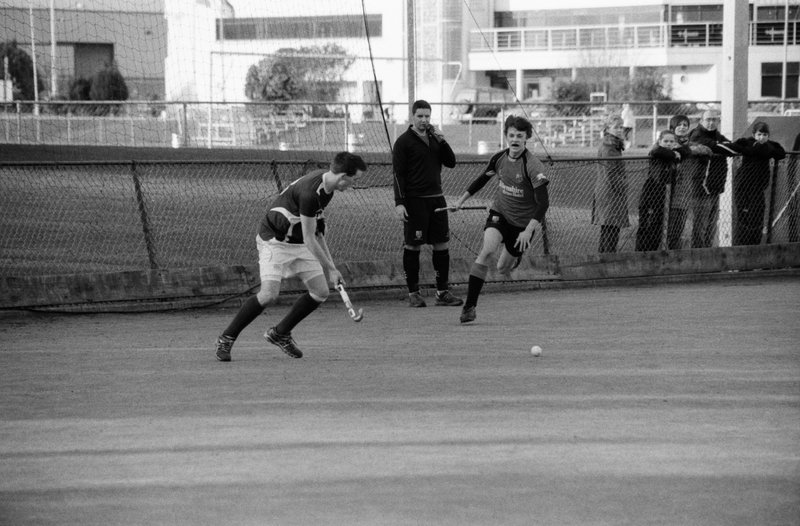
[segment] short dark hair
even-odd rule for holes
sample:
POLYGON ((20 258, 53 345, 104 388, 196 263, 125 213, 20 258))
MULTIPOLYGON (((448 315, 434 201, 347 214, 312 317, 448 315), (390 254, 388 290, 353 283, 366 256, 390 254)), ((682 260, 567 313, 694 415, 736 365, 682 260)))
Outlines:
POLYGON ((506 118, 504 125, 503 132, 505 136, 511 126, 519 131, 524 131, 527 138, 531 138, 533 130, 532 125, 526 118, 519 116, 511 115, 506 118))
POLYGON ((418 109, 426 109, 431 110, 431 105, 425 100, 420 99, 420 100, 415 101, 412 105, 412 115, 415 114, 418 109))
POLYGON ((331 173, 346 173, 346 175, 351 176, 355 175, 358 170, 365 171, 367 170, 367 166, 361 157, 346 151, 343 151, 336 154, 330 166, 331 173))
POLYGON ((663 130, 659 133, 658 140, 660 141, 664 136, 669 135, 676 136, 675 132, 671 129, 666 129, 668 130, 663 130))
POLYGON ((670 119, 669 124, 669 129, 673 131, 682 123, 686 123, 688 127, 690 123, 689 118, 685 115, 675 115, 670 119))
POLYGON ((761 132, 767 134, 768 136, 770 132, 769 127, 767 123, 763 121, 758 121, 753 124, 753 135, 757 132, 761 132))

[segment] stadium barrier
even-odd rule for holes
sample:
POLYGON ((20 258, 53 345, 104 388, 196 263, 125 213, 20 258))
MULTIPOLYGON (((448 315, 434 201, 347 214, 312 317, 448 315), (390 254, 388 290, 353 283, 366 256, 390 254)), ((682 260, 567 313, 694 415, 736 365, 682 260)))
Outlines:
MULTIPOLYGON (((381 107, 373 103, 292 101, 282 102, 96 101, 16 101, 12 103, 0 103, 0 141, 9 144, 94 145, 143 147, 206 148, 253 148, 289 151, 357 149, 364 152, 387 152, 389 141, 393 142, 407 127, 408 103, 388 103, 381 107)), ((485 153, 482 149, 495 150, 502 142, 502 125, 507 115, 516 114, 529 118, 543 147, 555 154, 581 152, 595 153, 602 138, 601 132, 608 115, 621 114, 623 105, 629 105, 631 113, 630 147, 634 149, 648 148, 655 142, 659 130, 666 129, 672 115, 683 114, 697 122, 704 108, 718 106, 718 101, 582 102, 540 102, 526 101, 513 104, 464 103, 432 103, 432 122, 443 129, 455 151, 461 153, 485 153)), ((752 101, 748 104, 748 121, 766 116, 780 116, 800 111, 800 100, 752 101)))
MULTIPOLYGON (((257 286, 255 239, 257 225, 269 202, 290 182, 313 168, 326 168, 326 162, 269 161, 25 162, 0 164, 0 274, 1 308, 41 308, 71 305, 98 308, 103 304, 135 302, 163 307, 177 302, 199 303, 240 296, 257 286)), ((607 170, 610 162, 598 158, 545 161, 551 202, 545 227, 536 237, 521 266, 510 276, 489 275, 490 282, 587 280, 740 270, 798 267, 797 210, 798 154, 794 153, 778 164, 764 198, 765 214, 758 247, 727 247, 739 237, 735 195, 722 194, 719 222, 712 249, 690 249, 693 219, 690 212, 677 250, 664 250, 663 231, 658 251, 636 252, 638 212, 648 168, 648 158, 626 157, 621 160, 627 180, 626 212, 630 226, 623 228, 617 253, 598 254, 599 226, 591 224, 595 180, 607 170)), ((352 190, 337 195, 327 210, 329 247, 352 288, 397 288, 403 285, 400 257, 402 242, 401 227, 395 219, 391 163, 376 160, 352 190)), ((452 282, 465 283, 470 265, 480 248, 485 210, 472 208, 450 214, 451 232, 452 282)), ((447 201, 453 202, 484 168, 485 160, 464 161, 442 174, 447 201)), ((471 207, 489 206, 496 188, 492 183, 466 203, 471 207)), ((422 280, 428 286, 434 282, 427 256, 422 258, 422 280)), ((736 159, 727 162, 734 181, 740 161, 736 159)), ((284 290, 298 290, 299 284, 290 284, 284 290)))

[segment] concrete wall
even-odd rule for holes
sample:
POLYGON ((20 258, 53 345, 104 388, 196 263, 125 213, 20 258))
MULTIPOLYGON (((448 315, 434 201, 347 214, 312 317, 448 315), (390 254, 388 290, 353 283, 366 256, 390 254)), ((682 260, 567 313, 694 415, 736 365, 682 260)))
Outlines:
MULTIPOLYGON (((259 280, 257 266, 232 266, 187 270, 137 271, 87 275, 44 276, 23 278, 0 277, 0 309, 62 310, 84 312, 161 310, 179 307, 195 307, 240 300, 257 290, 259 280)), ((542 288, 629 283, 648 283, 666 279, 687 281, 725 277, 743 277, 749 271, 790 273, 800 275, 800 243, 639 253, 624 253, 584 256, 532 256, 513 272, 511 279, 489 272, 487 286, 542 288)), ((353 294, 392 294, 400 298, 405 296, 402 266, 398 261, 357 262, 342 263, 338 266, 353 294)), ((451 264, 451 281, 457 289, 465 287, 472 260, 453 260, 451 264)), ((421 273, 423 289, 431 287, 434 280, 433 270, 423 257, 421 273)), ((288 296, 304 289, 298 280, 290 280, 283 286, 283 293, 288 296)))

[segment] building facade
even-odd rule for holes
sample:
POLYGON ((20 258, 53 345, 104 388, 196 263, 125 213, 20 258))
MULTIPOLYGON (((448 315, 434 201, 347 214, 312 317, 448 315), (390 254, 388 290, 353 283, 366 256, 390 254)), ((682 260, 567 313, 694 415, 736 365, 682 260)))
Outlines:
POLYGON ((117 0, 1 0, 0 5, 0 42, 17 42, 18 46, 36 59, 37 71, 46 88, 41 95, 42 99, 54 97, 64 97, 68 92, 70 83, 77 78, 89 79, 98 71, 111 64, 115 64, 125 78, 131 99, 140 100, 164 99, 165 61, 167 49, 167 25, 164 16, 164 0, 138 0, 134 2, 121 2, 117 0))
MULTIPOLYGON (((552 100, 554 87, 559 81, 581 79, 592 84, 594 90, 611 94, 621 79, 655 75, 661 80, 665 91, 673 100, 720 100, 721 92, 723 2, 718 0, 621 0, 602 2, 583 0, 563 0, 551 3, 516 0, 470 1, 479 6, 485 27, 469 29, 467 61, 472 83, 513 89, 520 99, 552 100)), ((753 0, 749 4, 748 100, 798 98, 798 74, 800 70, 800 3, 796 0, 753 0)))

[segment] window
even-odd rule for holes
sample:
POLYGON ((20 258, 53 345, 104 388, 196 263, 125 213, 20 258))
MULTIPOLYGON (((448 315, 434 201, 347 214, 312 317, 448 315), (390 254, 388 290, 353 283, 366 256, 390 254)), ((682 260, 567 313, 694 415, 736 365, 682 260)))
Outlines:
POLYGON ((671 23, 695 23, 722 22, 723 18, 723 5, 697 5, 671 6, 671 23))
MULTIPOLYGON (((761 68, 761 78, 762 82, 761 91, 761 96, 766 97, 775 97, 779 98, 782 96, 783 70, 783 64, 779 62, 775 63, 762 63, 761 68)), ((800 62, 788 62, 787 68, 786 98, 798 98, 798 79, 800 76, 800 62)))
MULTIPOLYGON (((229 40, 282 39, 306 38, 310 39, 335 38, 360 38, 364 36, 364 19, 360 16, 318 17, 311 16, 307 17, 261 18, 230 18, 222 20, 217 20, 217 39, 220 39, 220 26, 224 27, 224 39, 229 40)), ((369 31, 370 37, 382 37, 382 15, 367 15, 367 27, 369 31)))

